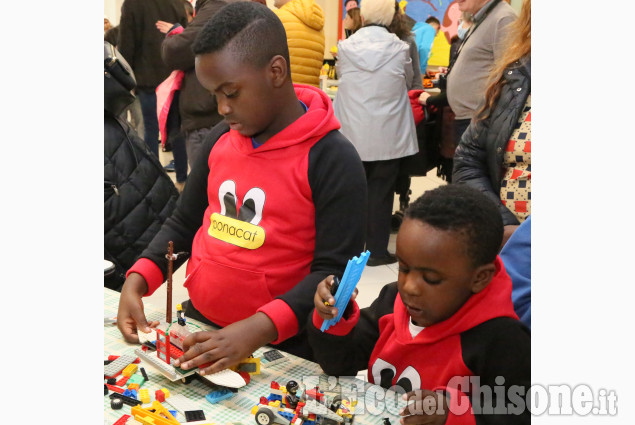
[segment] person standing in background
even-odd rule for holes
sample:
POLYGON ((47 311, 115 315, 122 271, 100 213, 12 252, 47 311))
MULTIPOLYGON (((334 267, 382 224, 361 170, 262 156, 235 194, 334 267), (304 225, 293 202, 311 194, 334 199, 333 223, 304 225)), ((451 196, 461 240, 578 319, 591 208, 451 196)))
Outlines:
POLYGON ((316 4, 314 0, 274 0, 274 6, 279 9, 273 10, 282 22, 286 32, 290 55, 291 75, 292 83, 308 84, 319 88, 319 78, 324 59, 324 48, 325 44, 324 29, 324 14, 320 6, 316 4))
POLYGON ((161 48, 161 57, 170 71, 180 70, 185 73, 180 90, 179 103, 179 110, 181 121, 181 129, 185 134, 185 143, 187 154, 187 159, 191 167, 196 163, 202 145, 211 128, 222 120, 222 116, 218 113, 216 100, 200 83, 195 73, 195 57, 192 51, 192 45, 203 27, 223 6, 237 0, 198 0, 195 7, 194 17, 190 24, 179 33, 178 29, 180 25, 163 22, 157 22, 157 27, 167 27, 167 36, 163 41, 161 48))
POLYGON ((463 0, 458 2, 460 12, 472 13, 474 23, 466 35, 462 44, 459 48, 455 62, 451 63, 447 76, 447 97, 450 106, 455 115, 454 126, 455 140, 457 145, 482 102, 485 92, 485 86, 491 69, 495 61, 501 57, 508 26, 516 19, 516 15, 510 5, 500 0, 463 0))
POLYGON ((367 265, 371 267, 398 262, 396 257, 388 251, 395 185, 398 176, 401 159, 417 153, 418 149, 414 120, 407 91, 408 84, 412 82, 413 69, 409 52, 409 45, 388 30, 395 13, 395 0, 364 0, 361 4, 361 13, 364 24, 354 35, 338 43, 338 59, 336 67, 340 82, 334 105, 335 115, 341 123, 341 132, 353 143, 361 158, 364 166, 368 191, 368 218, 366 230, 366 249, 371 252, 367 265))
POLYGON ((157 113, 156 87, 168 77, 170 71, 161 58, 161 46, 164 36, 156 27, 156 22, 160 20, 170 22, 175 22, 185 26, 187 22, 185 10, 182 0, 124 0, 121 11, 119 37, 117 45, 120 52, 133 69, 137 82, 137 95, 140 100, 144 123, 144 140, 152 152, 158 156, 159 150, 159 131, 157 113))

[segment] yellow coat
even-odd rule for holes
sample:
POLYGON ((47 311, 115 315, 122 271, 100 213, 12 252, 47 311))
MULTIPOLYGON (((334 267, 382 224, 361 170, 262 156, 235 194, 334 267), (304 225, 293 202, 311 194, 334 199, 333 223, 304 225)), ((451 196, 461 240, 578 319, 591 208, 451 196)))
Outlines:
POLYGON ((286 32, 289 49, 291 66, 291 76, 293 83, 309 84, 318 87, 320 71, 323 65, 325 41, 324 34, 324 15, 321 7, 312 0, 293 0, 274 11, 282 22, 286 32))

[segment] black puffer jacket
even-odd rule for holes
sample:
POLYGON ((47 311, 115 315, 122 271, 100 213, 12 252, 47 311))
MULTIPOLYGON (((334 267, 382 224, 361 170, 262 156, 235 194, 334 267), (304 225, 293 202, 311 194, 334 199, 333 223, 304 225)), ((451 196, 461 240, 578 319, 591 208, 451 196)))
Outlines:
POLYGON ((172 23, 178 23, 185 26, 187 21, 183 0, 125 0, 122 5, 117 48, 132 68, 135 74, 138 88, 143 89, 154 89, 169 76, 170 72, 161 59, 161 46, 164 36, 156 27, 156 22, 160 20, 172 23))
POLYGON ((116 267, 115 276, 105 281, 105 286, 119 291, 125 279, 125 274, 158 231, 165 220, 173 212, 179 194, 158 160, 148 149, 142 139, 138 137, 126 122, 105 111, 104 122, 104 186, 105 192, 104 215, 104 258, 114 263, 116 267))
POLYGON ((207 21, 211 19, 217 11, 227 4, 236 0, 197 0, 194 18, 180 34, 167 35, 162 43, 161 56, 164 62, 170 70, 181 70, 185 72, 179 100, 179 110, 181 118, 181 128, 185 131, 189 131, 212 127, 223 119, 217 112, 217 106, 214 96, 200 84, 195 73, 195 57, 192 51, 192 46, 197 36, 207 21))
POLYGON ((503 174, 503 159, 507 142, 512 134, 531 90, 531 58, 528 56, 515 63, 503 72, 505 83, 502 87, 500 97, 488 118, 477 122, 473 121, 462 137, 454 155, 453 183, 466 183, 482 191, 497 203, 503 219, 504 225, 516 225, 520 224, 512 212, 501 203, 500 196, 500 186, 503 174))

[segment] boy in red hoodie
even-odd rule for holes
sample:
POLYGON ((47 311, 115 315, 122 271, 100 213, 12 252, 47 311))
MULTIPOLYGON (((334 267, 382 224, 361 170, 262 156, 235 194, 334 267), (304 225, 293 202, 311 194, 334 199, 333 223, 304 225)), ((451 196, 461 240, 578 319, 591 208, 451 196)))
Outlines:
POLYGON ((192 171, 174 212, 129 272, 121 294, 118 315, 118 327, 127 341, 138 342, 137 331, 150 332, 144 315, 142 297, 152 294, 164 281, 167 270, 166 250, 169 241, 174 241, 174 250, 191 252, 184 282, 191 300, 184 303, 185 315, 223 327, 215 332, 197 332, 184 340, 185 354, 174 365, 187 369, 211 362, 210 366, 201 369, 202 374, 213 373, 237 363, 263 344, 276 344, 281 349, 308 358, 312 355, 303 329, 313 306, 312 300, 317 284, 330 274, 343 272, 348 259, 363 250, 366 194, 362 163, 351 143, 337 131, 340 126, 333 113, 332 103, 325 93, 312 87, 291 84, 289 57, 284 27, 272 11, 259 3, 237 2, 223 7, 206 23, 193 46, 196 74, 203 87, 216 97, 219 112, 225 120, 213 128, 192 171))
POLYGON ((350 302, 342 320, 323 333, 319 331, 324 319, 334 318, 337 312, 331 292, 332 276, 319 283, 314 299, 315 309, 309 329, 309 339, 317 360, 327 374, 353 376, 367 367, 369 381, 385 388, 399 386, 407 393, 406 398, 415 402, 402 415, 401 424, 529 424, 530 415, 524 404, 530 385, 530 334, 514 313, 511 297, 512 284, 497 253, 503 236, 503 224, 495 204, 479 191, 463 185, 446 185, 426 193, 408 207, 397 237, 396 252, 399 262, 398 281, 385 286, 370 307, 360 310, 355 301, 350 302), (427 402, 430 410, 421 409, 427 402))

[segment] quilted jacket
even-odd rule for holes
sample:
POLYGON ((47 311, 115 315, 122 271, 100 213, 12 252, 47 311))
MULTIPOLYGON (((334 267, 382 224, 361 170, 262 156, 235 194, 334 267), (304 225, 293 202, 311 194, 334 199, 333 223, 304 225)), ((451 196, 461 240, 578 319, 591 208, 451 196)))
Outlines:
POLYGON ((309 84, 318 87, 320 71, 323 65, 325 41, 324 34, 324 15, 321 7, 312 0, 293 0, 274 11, 283 23, 286 32, 289 49, 291 66, 291 76, 293 83, 309 84))
POLYGON ((151 152, 126 122, 105 111, 104 122, 104 195, 104 258, 114 263, 116 268, 114 276, 105 281, 105 286, 119 291, 125 279, 125 273, 134 263, 175 207, 178 196, 178 192, 157 158, 151 152))

